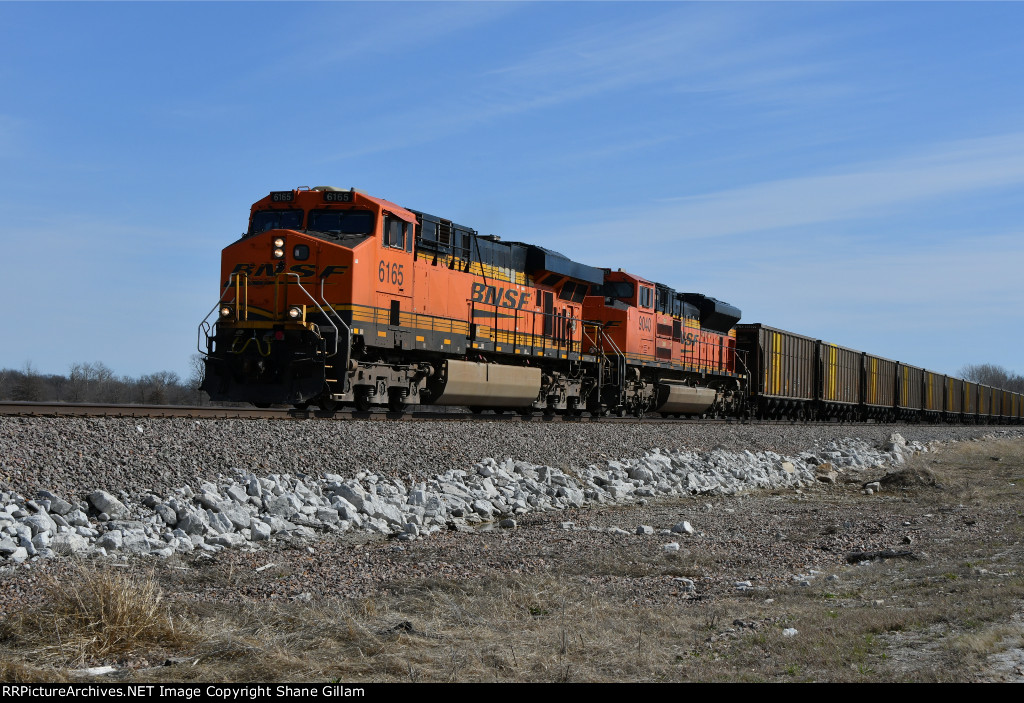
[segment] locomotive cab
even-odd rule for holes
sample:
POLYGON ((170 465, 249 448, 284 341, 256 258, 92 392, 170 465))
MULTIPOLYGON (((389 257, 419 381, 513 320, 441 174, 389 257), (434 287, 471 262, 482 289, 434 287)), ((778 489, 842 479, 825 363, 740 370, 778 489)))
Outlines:
POLYGON ((649 409, 672 415, 728 411, 738 400, 739 381, 735 369, 735 338, 731 328, 740 315, 737 309, 709 298, 698 301, 689 294, 680 294, 665 285, 652 282, 621 270, 606 269, 603 283, 593 286, 585 302, 584 316, 601 325, 602 350, 606 356, 619 356, 631 375, 624 383, 616 381, 608 384, 619 389, 618 405, 639 414, 649 409))
POLYGON ((357 329, 352 315, 361 308, 388 310, 389 323, 397 326, 401 309, 410 307, 412 277, 403 275, 411 268, 412 214, 391 204, 353 191, 323 187, 317 189, 274 192, 253 205, 246 234, 222 251, 221 294, 212 334, 207 325, 206 370, 203 386, 213 400, 248 402, 261 406, 281 402, 302 406, 324 394, 332 380, 343 383, 357 329), (357 264, 361 256, 365 262, 380 259, 379 269, 357 264))

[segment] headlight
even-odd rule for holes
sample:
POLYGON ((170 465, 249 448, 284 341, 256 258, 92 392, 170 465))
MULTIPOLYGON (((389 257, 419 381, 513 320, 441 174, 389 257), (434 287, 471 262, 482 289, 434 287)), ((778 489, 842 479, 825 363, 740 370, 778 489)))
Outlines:
POLYGON ((278 237, 273 240, 273 246, 279 249, 283 248, 285 244, 285 240, 281 237, 278 237))
POLYGON ((280 259, 284 257, 284 250, 280 248, 276 248, 273 252, 273 257, 277 259, 280 259))
POLYGON ((228 306, 223 306, 220 310, 220 315, 222 318, 226 318, 230 317, 232 313, 232 309, 228 306))
POLYGON ((302 308, 298 306, 293 306, 288 309, 288 314, 291 319, 296 320, 301 318, 303 313, 302 308))

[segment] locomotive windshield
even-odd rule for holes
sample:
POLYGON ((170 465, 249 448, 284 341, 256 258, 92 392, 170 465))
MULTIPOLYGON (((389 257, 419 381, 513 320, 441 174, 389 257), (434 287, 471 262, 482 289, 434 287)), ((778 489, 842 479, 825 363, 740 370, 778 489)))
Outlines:
POLYGON ((374 230, 374 216, 371 211, 355 209, 357 210, 314 210, 310 212, 308 227, 309 231, 340 235, 371 235, 374 230))
POLYGON ((253 235, 273 229, 287 229, 296 230, 301 229, 303 217, 303 210, 271 210, 259 211, 253 214, 250 229, 248 234, 253 235))
POLYGON ((627 301, 631 300, 636 292, 633 283, 622 281, 617 282, 613 281, 606 281, 605 283, 592 286, 592 295, 601 295, 607 298, 615 298, 627 301))

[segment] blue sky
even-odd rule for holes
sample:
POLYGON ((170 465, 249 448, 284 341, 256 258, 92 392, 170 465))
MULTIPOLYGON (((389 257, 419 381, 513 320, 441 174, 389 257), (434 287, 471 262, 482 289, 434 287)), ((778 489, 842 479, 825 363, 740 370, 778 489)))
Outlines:
POLYGON ((997 363, 1022 373, 1024 235, 1024 3, 20 3, 0 2, 0 203, 5 270, 0 282, 8 313, 0 366, 64 373, 75 362, 100 360, 122 375, 171 370, 186 376, 199 321, 216 302, 219 252, 245 229, 249 205, 271 190, 320 185, 355 188, 510 239, 539 243, 591 265, 622 267, 681 290, 702 292, 739 306, 747 322, 761 322, 951 374, 967 363, 997 363))

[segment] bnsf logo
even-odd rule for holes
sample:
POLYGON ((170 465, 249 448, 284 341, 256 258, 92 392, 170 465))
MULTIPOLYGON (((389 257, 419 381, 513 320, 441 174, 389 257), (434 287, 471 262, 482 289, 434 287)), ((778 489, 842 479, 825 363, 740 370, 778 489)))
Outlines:
MULTIPOLYGON (((258 265, 251 263, 240 263, 235 266, 231 273, 243 273, 252 277, 274 277, 277 272, 277 264, 267 263, 258 265)), ((290 267, 286 272, 298 274, 302 278, 309 278, 317 275, 316 268, 313 264, 297 264, 290 267)), ((337 275, 345 273, 349 267, 345 266, 330 265, 323 268, 319 275, 320 278, 326 279, 333 275, 337 275)))
POLYGON ((511 288, 507 289, 488 286, 482 283, 472 283, 471 302, 508 308, 521 309, 529 303, 530 297, 529 292, 520 292, 511 288))

